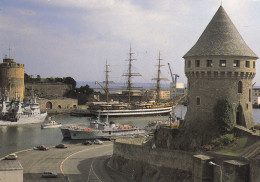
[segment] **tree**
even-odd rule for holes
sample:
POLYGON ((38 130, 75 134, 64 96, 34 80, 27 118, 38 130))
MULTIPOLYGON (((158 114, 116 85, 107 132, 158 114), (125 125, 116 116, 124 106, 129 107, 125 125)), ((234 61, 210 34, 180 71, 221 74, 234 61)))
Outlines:
POLYGON ((39 75, 38 74, 35 80, 36 82, 40 82, 41 80, 41 76, 39 75))
POLYGON ((66 77, 63 79, 63 83, 72 85, 72 88, 75 89, 76 85, 76 81, 71 77, 66 77))
POLYGON ((32 78, 26 73, 24 73, 24 82, 27 83, 31 82, 32 80, 32 78))
POLYGON ((234 128, 235 124, 235 119, 232 105, 231 104, 227 99, 219 99, 214 107, 214 117, 215 121, 219 127, 221 132, 224 133, 230 132, 234 128))

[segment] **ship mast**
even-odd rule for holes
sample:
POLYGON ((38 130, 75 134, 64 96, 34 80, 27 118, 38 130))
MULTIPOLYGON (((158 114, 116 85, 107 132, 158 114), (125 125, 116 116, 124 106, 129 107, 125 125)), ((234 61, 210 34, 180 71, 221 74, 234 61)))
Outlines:
POLYGON ((105 77, 106 75, 105 81, 101 82, 106 84, 104 85, 106 86, 104 86, 97 81, 95 81, 95 84, 98 84, 104 91, 106 95, 106 101, 108 104, 109 100, 109 88, 110 90, 109 85, 109 83, 114 83, 113 81, 109 81, 109 72, 112 72, 110 71, 109 70, 109 66, 111 66, 107 64, 107 60, 106 59, 106 63, 105 68, 106 66, 105 73, 105 77))
POLYGON ((161 78, 161 67, 166 65, 161 65, 161 61, 164 59, 161 59, 161 55, 159 50, 159 58, 157 59, 158 61, 158 65, 157 78, 152 79, 157 81, 156 94, 156 103, 159 103, 160 101, 160 96, 161 86, 160 81, 163 80, 169 80, 166 78, 161 78))
POLYGON ((128 68, 128 72, 123 74, 122 76, 127 76, 128 78, 127 85, 127 89, 126 89, 128 92, 128 101, 130 105, 131 101, 131 95, 133 86, 132 85, 132 77, 135 76, 141 76, 141 74, 137 73, 133 73, 132 70, 132 61, 136 60, 137 59, 133 59, 133 54, 135 53, 132 53, 131 49, 131 45, 130 47, 129 60, 126 61, 129 61, 128 68))
POLYGON ((106 98, 107 104, 109 101, 109 82, 110 84, 109 79, 109 71, 110 73, 109 68, 110 65, 107 64, 107 59, 106 61, 106 71, 105 69, 106 80, 103 82, 105 82, 105 86, 106 98))

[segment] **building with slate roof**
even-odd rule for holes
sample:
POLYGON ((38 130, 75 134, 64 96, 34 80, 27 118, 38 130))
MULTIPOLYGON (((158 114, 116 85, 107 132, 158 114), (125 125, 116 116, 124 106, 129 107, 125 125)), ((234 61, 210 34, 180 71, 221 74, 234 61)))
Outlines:
POLYGON ((184 124, 185 128, 195 129, 199 129, 202 133, 214 125, 214 116, 213 109, 218 99, 228 99, 233 107, 236 124, 249 128, 255 124, 252 115, 252 80, 256 73, 256 61, 258 57, 247 45, 230 19, 222 6, 220 6, 212 19, 196 43, 183 57, 185 60, 185 73, 188 79, 188 102, 187 111, 184 124))

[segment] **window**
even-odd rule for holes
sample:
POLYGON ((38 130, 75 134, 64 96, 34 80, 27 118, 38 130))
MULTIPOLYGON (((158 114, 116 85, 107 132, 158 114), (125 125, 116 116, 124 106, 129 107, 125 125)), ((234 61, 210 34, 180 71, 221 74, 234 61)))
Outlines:
POLYGON ((189 59, 188 64, 188 68, 192 67, 191 66, 191 61, 189 59))
POLYGON ((253 68, 255 68, 255 61, 253 61, 253 68))
POLYGON ((240 60, 234 60, 233 65, 233 67, 240 67, 240 60))
POLYGON ((213 63, 212 65, 212 60, 207 60, 207 67, 212 67, 213 63))
POLYGON ((222 67, 226 67, 226 60, 220 60, 219 64, 220 62, 220 65, 218 66, 222 67))
POLYGON ((251 102, 251 89, 249 89, 249 102, 251 102))
POLYGON ((197 97, 196 100, 196 104, 199 105, 200 105, 200 101, 201 103, 200 98, 201 97, 197 97))
POLYGON ((196 60, 196 67, 200 67, 200 60, 196 60))
POLYGON ((244 65, 248 68, 250 68, 250 62, 248 61, 246 61, 246 65, 244 65))
POLYGON ((242 83, 242 81, 239 81, 238 84, 238 93, 242 93, 243 88, 242 83))

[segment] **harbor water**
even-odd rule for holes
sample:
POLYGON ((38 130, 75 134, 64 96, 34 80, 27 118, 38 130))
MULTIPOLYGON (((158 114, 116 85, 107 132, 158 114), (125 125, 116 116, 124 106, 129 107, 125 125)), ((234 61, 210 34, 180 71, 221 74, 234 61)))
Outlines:
MULTIPOLYGON (((63 140, 63 137, 59 128, 45 129, 41 129, 41 123, 37 124, 33 124, 10 126, 0 126, 0 158, 10 153, 35 147, 35 146, 40 145, 52 146, 56 145, 60 143, 66 143, 68 144, 72 142, 75 143, 82 141, 63 140)), ((168 120, 168 116, 148 116, 144 117, 139 117, 111 118, 108 120, 123 124, 128 124, 135 125, 141 128, 144 128, 148 122, 153 121, 163 121, 168 120)), ((54 120, 59 123, 62 123, 62 125, 88 125, 93 118, 85 117, 75 117, 68 115, 54 115, 54 120)), ((174 111, 177 117, 184 117, 186 112, 186 107, 181 105, 176 107, 174 111)), ((260 123, 260 109, 253 109, 253 116, 256 123, 260 123)))

